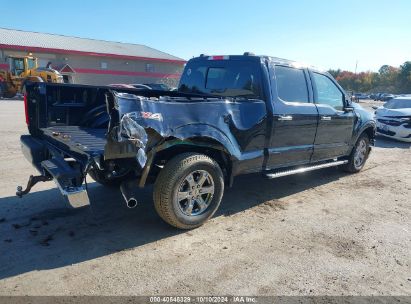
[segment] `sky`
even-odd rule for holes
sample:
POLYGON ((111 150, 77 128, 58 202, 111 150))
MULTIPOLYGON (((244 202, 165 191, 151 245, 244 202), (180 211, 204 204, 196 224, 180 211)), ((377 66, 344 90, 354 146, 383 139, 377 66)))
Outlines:
POLYGON ((384 64, 398 66, 411 59, 411 0, 339 0, 281 0, 208 0, 133 0, 115 1, 103 0, 37 1, 19 0, 0 0, 0 27, 114 41, 143 44, 187 60, 203 53, 217 55, 241 54, 246 51, 294 60, 326 69, 341 69, 355 71, 357 64, 357 71, 377 70, 384 64))

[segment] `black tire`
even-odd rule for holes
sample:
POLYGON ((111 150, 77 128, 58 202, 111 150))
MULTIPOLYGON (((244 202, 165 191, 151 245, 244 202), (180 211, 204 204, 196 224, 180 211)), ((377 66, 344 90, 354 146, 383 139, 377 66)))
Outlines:
POLYGON ((206 155, 195 153, 183 153, 169 160, 159 174, 154 185, 154 203, 156 211, 163 220, 174 227, 182 229, 192 229, 200 226, 213 216, 220 204, 223 195, 224 187, 223 173, 219 165, 212 159, 206 155), (187 192, 187 198, 178 200, 178 195, 183 195, 187 192), (212 194, 210 189, 214 189, 212 194))
POLYGON ((369 155, 370 149, 370 142, 369 138, 367 134, 363 133, 358 139, 349 157, 349 162, 345 165, 341 167, 344 171, 352 173, 356 173, 360 171, 364 166, 369 155), (365 146, 365 151, 361 161, 357 157, 357 153, 360 153, 360 150, 364 149, 364 144, 365 146))
POLYGON ((105 173, 97 170, 90 170, 88 173, 96 182, 102 185, 110 187, 116 187, 120 185, 122 181, 126 180, 126 177, 122 176, 122 177, 113 178, 109 179, 103 175, 105 173))

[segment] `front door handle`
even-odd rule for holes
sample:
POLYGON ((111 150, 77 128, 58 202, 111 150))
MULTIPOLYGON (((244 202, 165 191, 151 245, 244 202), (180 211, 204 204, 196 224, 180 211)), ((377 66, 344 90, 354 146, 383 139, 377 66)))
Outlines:
POLYGON ((285 116, 283 115, 278 117, 278 121, 289 121, 293 120, 293 117, 289 115, 285 116))
POLYGON ((326 121, 330 121, 331 120, 331 116, 321 116, 321 120, 326 121))

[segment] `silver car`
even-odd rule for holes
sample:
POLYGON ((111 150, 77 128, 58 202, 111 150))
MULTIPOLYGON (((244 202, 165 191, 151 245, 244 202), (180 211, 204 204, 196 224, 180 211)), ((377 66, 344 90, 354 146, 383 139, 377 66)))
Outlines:
POLYGON ((410 95, 405 97, 399 97, 392 99, 386 103, 381 107, 376 108, 375 115, 377 123, 377 134, 387 137, 395 139, 406 142, 411 142, 411 99, 410 95))

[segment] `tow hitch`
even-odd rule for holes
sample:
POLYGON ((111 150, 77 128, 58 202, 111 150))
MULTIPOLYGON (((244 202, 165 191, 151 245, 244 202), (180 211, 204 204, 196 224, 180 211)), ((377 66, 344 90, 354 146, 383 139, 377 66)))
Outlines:
POLYGON ((44 182, 52 180, 52 178, 47 176, 39 175, 41 176, 35 176, 31 175, 29 178, 27 185, 25 190, 23 190, 22 186, 17 186, 17 188, 16 195, 20 198, 22 198, 23 195, 28 194, 33 186, 39 182, 44 182))

